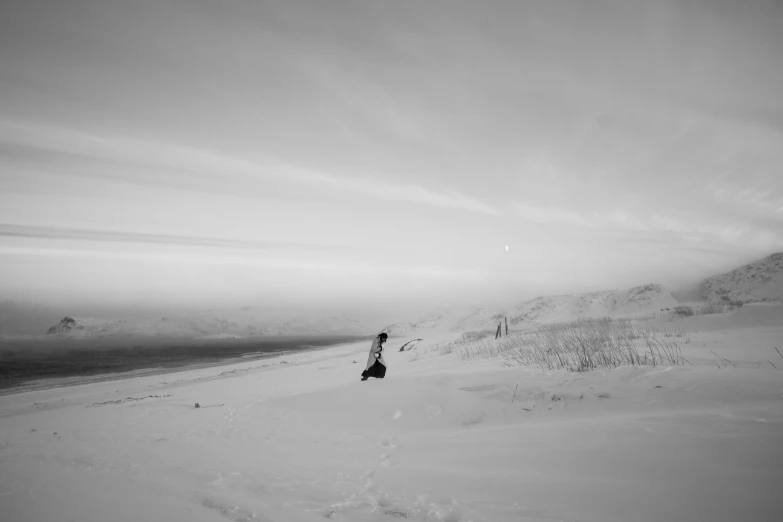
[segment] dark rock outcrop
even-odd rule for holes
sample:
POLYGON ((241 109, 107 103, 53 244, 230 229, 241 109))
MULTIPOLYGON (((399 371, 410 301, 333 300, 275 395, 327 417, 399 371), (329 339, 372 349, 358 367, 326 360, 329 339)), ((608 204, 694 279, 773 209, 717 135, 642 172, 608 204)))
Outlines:
POLYGON ((70 332, 74 330, 80 330, 84 328, 83 326, 78 324, 76 320, 70 317, 65 317, 56 325, 51 327, 47 332, 47 335, 66 333, 70 332))

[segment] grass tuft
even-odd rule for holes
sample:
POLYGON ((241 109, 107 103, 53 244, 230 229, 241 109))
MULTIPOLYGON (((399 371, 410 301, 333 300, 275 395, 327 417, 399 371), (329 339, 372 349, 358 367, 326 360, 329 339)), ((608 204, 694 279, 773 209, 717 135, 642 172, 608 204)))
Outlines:
POLYGON ((715 314, 720 314, 742 307, 744 303, 739 300, 731 300, 724 302, 711 302, 697 306, 681 305, 674 308, 669 312, 670 319, 715 314))

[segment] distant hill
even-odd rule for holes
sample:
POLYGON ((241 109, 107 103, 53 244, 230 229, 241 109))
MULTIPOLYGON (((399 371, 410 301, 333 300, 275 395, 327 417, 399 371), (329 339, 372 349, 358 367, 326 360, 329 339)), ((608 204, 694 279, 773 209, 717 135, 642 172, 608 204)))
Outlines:
POLYGON ((678 301, 659 284, 648 284, 627 289, 611 290, 580 294, 540 297, 518 305, 509 312, 509 321, 514 324, 524 321, 547 323, 606 317, 618 318, 639 316, 652 314, 666 308, 670 308, 678 305, 678 301))
POLYGON ((659 284, 649 284, 627 289, 602 291, 583 294, 544 296, 522 302, 505 309, 477 308, 457 317, 442 314, 412 322, 392 324, 384 330, 393 335, 404 335, 410 332, 421 332, 428 329, 452 330, 461 331, 494 330, 499 322, 505 323, 504 318, 508 319, 509 325, 561 322, 592 318, 611 317, 617 318, 649 315, 666 308, 671 308, 679 304, 677 300, 659 284))
POLYGON ((82 339, 105 338, 152 338, 223 339, 241 339, 274 336, 323 335, 372 335, 378 328, 362 318, 345 315, 339 315, 305 319, 286 317, 269 318, 250 308, 241 309, 211 313, 205 312, 175 316, 167 316, 109 320, 75 316, 63 318, 47 330, 45 335, 82 339))
POLYGON ((746 302, 783 300, 783 252, 779 252, 722 274, 707 278, 700 284, 700 294, 703 299, 714 301, 740 300, 746 302))
MULTIPOLYGON (((695 292, 670 293, 658 284, 580 294, 544 296, 503 307, 482 307, 462 305, 439 309, 414 321, 389 324, 382 330, 393 336, 422 335, 426 332, 443 331, 493 331, 506 317, 511 327, 606 317, 618 318, 651 315, 663 309, 676 307, 685 295, 716 301, 739 300, 746 301, 783 300, 783 253, 777 253, 726 273, 705 279, 695 292)), ((316 316, 305 317, 291 311, 247 307, 221 311, 215 310, 171 316, 150 316, 142 318, 97 319, 78 315, 54 318, 50 309, 21 309, 15 302, 0 303, 0 334, 8 335, 40 323, 40 335, 59 336, 78 338, 176 337, 195 339, 220 339, 307 335, 373 335, 382 329, 377 322, 360 315, 330 315, 326 312, 316 316)))

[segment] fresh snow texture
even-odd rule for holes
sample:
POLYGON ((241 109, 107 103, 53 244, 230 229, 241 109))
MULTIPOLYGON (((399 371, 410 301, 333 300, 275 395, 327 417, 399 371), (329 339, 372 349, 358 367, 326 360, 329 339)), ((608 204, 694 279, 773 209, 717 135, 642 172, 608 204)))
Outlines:
POLYGON ((632 521, 773 521, 783 513, 783 360, 773 348, 783 348, 783 306, 748 305, 727 315, 693 317, 666 324, 677 335, 684 354, 695 366, 630 368, 574 373, 504 366, 502 359, 459 360, 452 335, 433 335, 406 352, 397 351, 407 338, 391 338, 387 347, 388 378, 359 382, 370 342, 238 364, 0 396, 0 511, 3 522, 274 521, 632 521))

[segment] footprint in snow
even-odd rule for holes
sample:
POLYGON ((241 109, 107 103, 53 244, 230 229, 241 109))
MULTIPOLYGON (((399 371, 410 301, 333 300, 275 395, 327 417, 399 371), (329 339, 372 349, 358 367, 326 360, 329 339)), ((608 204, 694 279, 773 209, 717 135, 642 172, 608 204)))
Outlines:
POLYGON ((385 453, 381 455, 380 461, 382 466, 385 467, 395 467, 398 463, 397 459, 392 458, 392 455, 388 453, 385 453))
POLYGON ((446 522, 486 522, 486 519, 472 512, 451 498, 434 500, 428 495, 417 495, 411 498, 403 494, 397 494, 386 492, 379 493, 373 490, 364 489, 350 496, 344 501, 333 503, 322 511, 324 517, 333 520, 383 520, 387 517, 391 519, 424 520, 446 522))
POLYGON ((259 519, 254 512, 242 508, 238 506, 229 506, 209 498, 202 499, 202 506, 218 513, 224 518, 234 522, 249 522, 259 520, 266 520, 266 517, 259 519))

